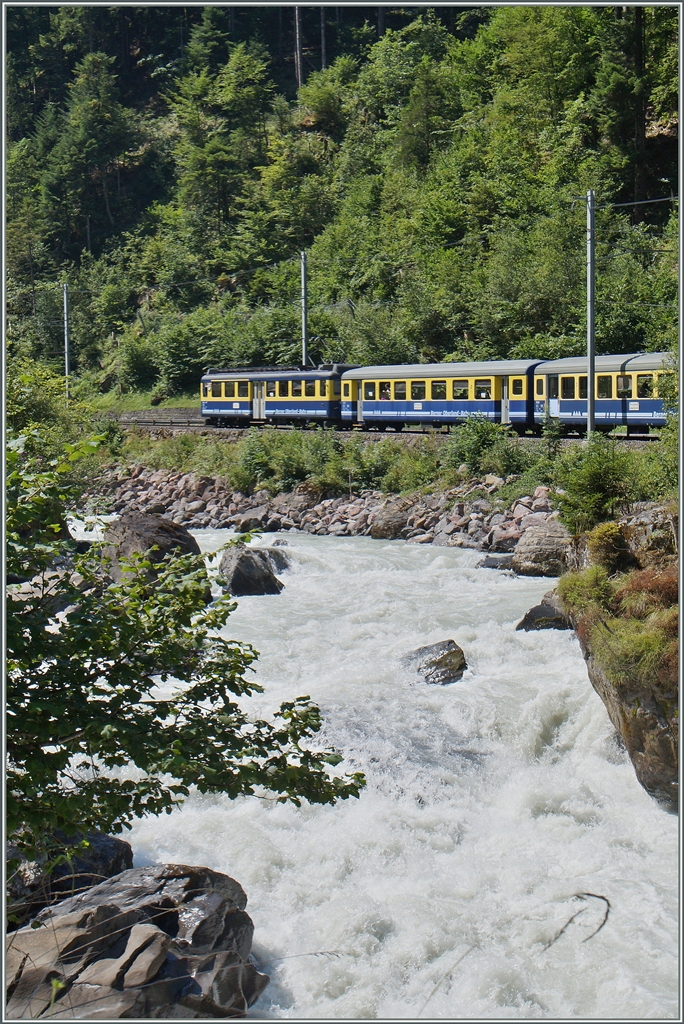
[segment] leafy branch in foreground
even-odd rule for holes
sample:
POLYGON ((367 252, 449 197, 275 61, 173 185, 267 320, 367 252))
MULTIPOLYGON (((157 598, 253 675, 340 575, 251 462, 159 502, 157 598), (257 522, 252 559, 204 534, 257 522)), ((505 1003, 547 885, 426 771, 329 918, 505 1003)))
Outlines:
POLYGON ((172 811, 193 786, 202 793, 249 794, 275 793, 278 801, 326 803, 358 795, 365 781, 360 773, 335 778, 329 770, 343 759, 333 750, 311 750, 306 745, 322 726, 319 708, 306 696, 281 704, 272 721, 248 717, 243 700, 262 688, 245 674, 258 656, 252 647, 218 635, 235 605, 226 597, 206 606, 207 575, 202 557, 169 558, 155 566, 155 579, 150 579, 150 561, 141 555, 128 564, 121 583, 111 583, 98 546, 79 556, 62 528, 68 494, 64 472, 90 445, 71 446, 62 458, 43 470, 23 454, 21 443, 12 443, 8 455, 8 574, 29 583, 9 585, 7 619, 8 831, 15 846, 32 857, 58 829, 69 835, 91 829, 120 832, 134 817, 172 811))

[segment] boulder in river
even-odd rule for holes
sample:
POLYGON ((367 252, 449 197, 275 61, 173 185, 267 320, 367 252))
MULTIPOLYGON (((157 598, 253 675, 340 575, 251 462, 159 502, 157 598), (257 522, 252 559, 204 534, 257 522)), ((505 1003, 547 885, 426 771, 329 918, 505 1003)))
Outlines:
POLYGON ((119 560, 127 558, 134 554, 145 554, 153 564, 160 563, 168 553, 174 552, 179 555, 193 554, 199 556, 200 550, 196 541, 185 527, 159 515, 135 512, 131 512, 108 524, 103 537, 104 548, 103 553, 110 561, 109 573, 115 581, 119 582, 123 578, 119 560))
POLYGON ((245 596, 279 594, 282 590, 284 585, 273 573, 275 554, 262 549, 247 547, 242 541, 225 549, 221 558, 219 570, 223 590, 235 597, 245 596))
POLYGON ((560 576, 566 569, 566 555, 571 542, 570 534, 558 520, 550 519, 542 525, 533 526, 524 532, 515 549, 512 561, 512 569, 520 575, 541 576, 560 576))
POLYGON ((434 644, 419 648, 403 657, 402 664, 418 673, 429 683, 444 685, 459 680, 462 676, 467 667, 464 651, 451 638, 434 644))
POLYGON ((133 854, 130 844, 118 838, 94 831, 86 834, 87 847, 81 846, 83 835, 67 837, 57 830, 54 836, 54 854, 68 847, 74 848, 69 861, 62 861, 52 865, 53 853, 42 854, 38 860, 28 862, 9 841, 6 848, 6 860, 19 860, 19 865, 8 880, 8 910, 15 922, 20 923, 36 914, 44 907, 98 884, 104 880, 133 867, 133 854))
POLYGON ((207 868, 165 864, 128 870, 39 914, 31 925, 10 933, 6 941, 7 1019, 115 1019, 126 1018, 187 1019, 243 1016, 268 983, 268 977, 258 972, 249 959, 254 924, 245 912, 246 895, 236 880, 207 868))
POLYGON ((547 629, 570 630, 574 628, 572 623, 564 610, 560 599, 555 591, 551 591, 544 595, 541 603, 529 610, 518 624, 515 630, 532 631, 547 629))

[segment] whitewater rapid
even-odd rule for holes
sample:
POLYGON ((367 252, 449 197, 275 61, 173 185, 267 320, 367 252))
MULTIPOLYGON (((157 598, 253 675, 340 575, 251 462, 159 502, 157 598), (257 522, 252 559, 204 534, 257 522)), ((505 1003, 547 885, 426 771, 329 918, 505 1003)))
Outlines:
MULTIPOLYGON (((589 682, 576 638, 569 632, 516 633, 515 624, 554 582, 474 568, 480 553, 394 542, 286 534, 292 568, 281 575, 286 587, 279 596, 241 598, 225 634, 253 644, 261 653, 256 674, 266 691, 252 700, 255 715, 298 695, 310 694, 324 712, 323 740, 345 753, 344 770, 364 770, 369 783, 361 796, 333 807, 285 806, 253 798, 192 797, 173 816, 137 822, 130 837, 137 864, 172 861, 212 867, 236 878, 247 892, 255 929, 253 953, 272 981, 248 1015, 249 1019, 668 1018, 677 1017, 677 820, 644 793, 589 682), (399 658, 413 648, 450 637, 464 648, 469 668, 460 682, 445 687, 425 685, 400 668, 399 658), (609 919, 596 935, 607 905, 598 895, 610 901, 609 919), (564 932, 552 943, 568 920, 582 910, 564 932)), ((229 536, 226 531, 193 531, 204 552, 215 551, 229 536)))

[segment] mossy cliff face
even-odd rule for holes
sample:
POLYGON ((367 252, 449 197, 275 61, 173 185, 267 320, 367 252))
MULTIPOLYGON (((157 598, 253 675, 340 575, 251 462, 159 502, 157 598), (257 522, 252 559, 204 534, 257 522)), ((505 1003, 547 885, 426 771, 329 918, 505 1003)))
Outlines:
POLYGON ((648 556, 649 568, 614 573, 614 559, 622 547, 617 534, 611 546, 605 529, 600 536, 586 538, 586 550, 605 560, 609 565, 590 565, 585 571, 568 573, 559 582, 559 594, 578 635, 592 685, 604 703, 613 724, 623 740, 640 783, 655 799, 676 804, 678 792, 678 569, 670 551, 654 566, 651 551, 648 556))

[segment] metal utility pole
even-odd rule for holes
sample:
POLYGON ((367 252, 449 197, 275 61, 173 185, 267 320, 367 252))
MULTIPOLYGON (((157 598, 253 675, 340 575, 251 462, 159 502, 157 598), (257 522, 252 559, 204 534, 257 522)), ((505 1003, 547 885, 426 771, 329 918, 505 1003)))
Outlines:
POLYGON ((69 330, 69 299, 68 284, 64 283, 63 288, 64 331, 64 349, 65 371, 65 380, 66 400, 67 406, 69 401, 69 387, 70 365, 69 330))
POLYGON ((325 70, 327 66, 326 59, 326 30, 325 11, 325 7, 321 6, 320 11, 321 50, 321 66, 322 70, 325 70))
POLYGON ((587 206, 587 363, 587 440, 595 429, 595 194, 594 190, 588 190, 586 198, 587 206))
POLYGON ((308 361, 308 336, 307 313, 307 276, 306 255, 305 251, 300 252, 301 260, 301 300, 302 322, 302 366, 306 368, 308 361))
POLYGON ((302 65, 302 46, 301 23, 301 15, 299 6, 295 6, 295 69, 298 89, 302 87, 303 82, 302 65))

